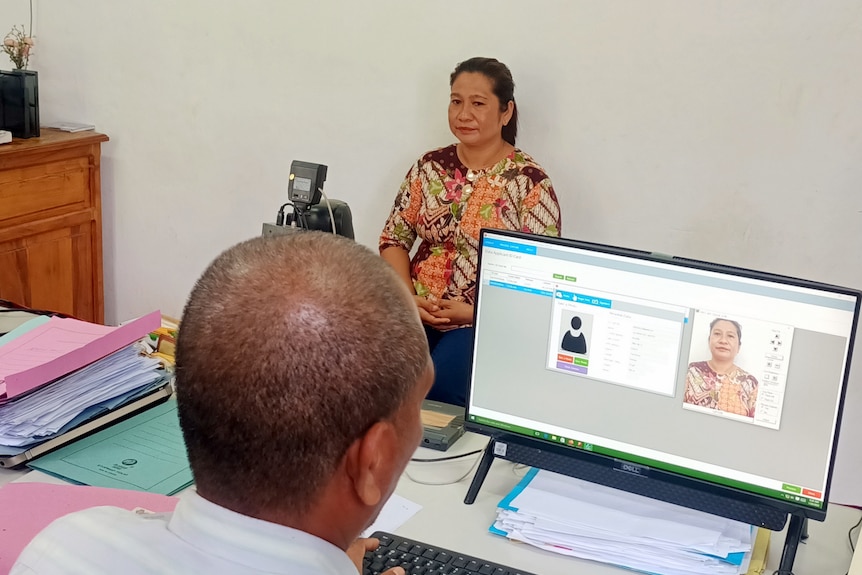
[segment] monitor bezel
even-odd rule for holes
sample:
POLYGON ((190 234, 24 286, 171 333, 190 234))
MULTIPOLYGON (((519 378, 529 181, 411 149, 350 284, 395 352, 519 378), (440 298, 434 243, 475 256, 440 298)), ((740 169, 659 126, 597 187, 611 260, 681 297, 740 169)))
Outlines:
MULTIPOLYGON (((734 276, 830 292, 855 297, 854 320, 849 339, 845 369, 841 385, 822 508, 816 508, 771 497, 662 469, 648 468, 648 475, 637 479, 631 486, 628 481, 621 480, 614 487, 652 497, 649 487, 639 481, 643 479, 694 490, 750 506, 750 513, 722 512, 721 506, 707 505, 701 510, 772 529, 780 529, 783 525, 762 520, 764 509, 777 511, 783 514, 793 514, 820 521, 824 520, 827 513, 852 357, 862 301, 862 292, 845 287, 734 266, 579 240, 531 234, 517 231, 484 228, 480 230, 473 325, 477 326, 482 269, 482 259, 486 238, 490 234, 514 240, 524 240, 565 247, 577 248, 692 269, 722 273, 734 276)), ((468 384, 465 421, 467 430, 490 436, 494 441, 517 445, 522 458, 543 461, 549 460, 541 454, 570 459, 573 465, 577 462, 602 466, 613 469, 620 460, 611 456, 557 444, 551 441, 506 431, 496 427, 477 422, 470 415, 473 381, 471 368, 471 377, 468 384), (535 450, 535 454, 528 455, 525 450, 535 450)), ((580 473, 558 461, 555 471, 588 480, 590 473, 580 473)), ((473 334, 471 361, 475 359, 477 330, 473 334)), ((689 507, 684 501, 670 501, 689 507)), ((668 497, 654 497, 668 502, 668 497)))

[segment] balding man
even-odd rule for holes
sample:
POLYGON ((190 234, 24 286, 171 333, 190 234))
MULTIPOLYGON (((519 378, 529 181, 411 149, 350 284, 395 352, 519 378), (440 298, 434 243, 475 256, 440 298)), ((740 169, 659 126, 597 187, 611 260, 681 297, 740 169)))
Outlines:
MULTIPOLYGON (((324 574, 355 575, 365 550, 377 542, 357 539, 387 501, 421 437, 420 406, 434 379, 427 344, 413 299, 389 265, 367 249, 347 239, 317 232, 298 232, 288 236, 252 239, 223 252, 199 278, 185 307, 177 345, 177 395, 179 415, 196 486, 182 497, 172 515, 141 515, 110 506, 90 509, 56 520, 25 549, 11 573, 18 574, 260 573, 301 575, 324 574)), ((386 573, 404 573, 400 566, 386 573)))

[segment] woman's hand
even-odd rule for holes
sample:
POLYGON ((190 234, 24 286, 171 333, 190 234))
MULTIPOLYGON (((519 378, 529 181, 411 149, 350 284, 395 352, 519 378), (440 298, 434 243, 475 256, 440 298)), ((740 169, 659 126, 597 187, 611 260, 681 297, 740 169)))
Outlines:
MULTIPOLYGON (((368 551, 375 551, 379 546, 379 540, 375 538, 357 538, 350 546, 346 552, 348 556, 356 566, 359 573, 363 573, 363 562, 364 554, 368 551)), ((381 575, 405 575, 405 570, 399 566, 384 571, 381 575)))
POLYGON ((438 310, 432 313, 434 317, 448 320, 447 324, 433 326, 442 331, 447 331, 462 326, 473 324, 474 306, 464 302, 443 299, 438 302, 438 310))
POLYGON ((437 313, 440 311, 440 307, 432 302, 423 297, 414 294, 414 299, 417 305, 420 317, 424 325, 425 324, 440 329, 450 323, 449 319, 442 317, 437 317, 437 313))

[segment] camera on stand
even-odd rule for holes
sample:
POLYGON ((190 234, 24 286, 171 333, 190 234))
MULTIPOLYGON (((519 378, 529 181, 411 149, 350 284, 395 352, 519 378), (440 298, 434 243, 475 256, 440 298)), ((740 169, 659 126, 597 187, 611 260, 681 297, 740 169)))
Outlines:
POLYGON ((298 161, 292 161, 288 186, 289 201, 284 203, 278 212, 275 224, 264 222, 262 232, 264 236, 278 235, 303 230, 317 230, 331 233, 354 239, 354 232, 350 208, 345 202, 334 199, 330 200, 323 191, 327 173, 327 165, 298 161), (290 212, 286 211, 288 207, 292 208, 290 212))

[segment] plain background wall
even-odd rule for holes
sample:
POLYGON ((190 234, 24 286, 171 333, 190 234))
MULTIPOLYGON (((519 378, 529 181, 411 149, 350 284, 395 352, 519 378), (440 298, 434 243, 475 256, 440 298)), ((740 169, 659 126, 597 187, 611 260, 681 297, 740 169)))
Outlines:
MULTIPOLYGON (((327 195, 350 203, 358 241, 373 248, 403 175, 422 152, 454 141, 446 125, 448 74, 457 62, 474 55, 496 56, 512 68, 521 118, 519 146, 534 156, 550 173, 563 207, 563 235, 759 269, 862 288, 862 160, 862 4, 855 0, 619 0, 612 2, 577 0, 436 2, 296 0, 137 0, 40 0, 36 6, 37 48, 30 67, 39 71, 42 120, 88 121, 112 138, 102 149, 106 317, 113 323, 157 309, 177 317, 195 279, 211 259, 230 244, 255 235, 285 201, 289 163, 295 159, 328 164, 327 195)), ((832 500, 862 503, 862 490, 851 478, 862 466, 857 455, 862 433, 862 354, 858 350, 832 500)), ((2 0, 0 28, 28 21, 26 0, 2 0)))

